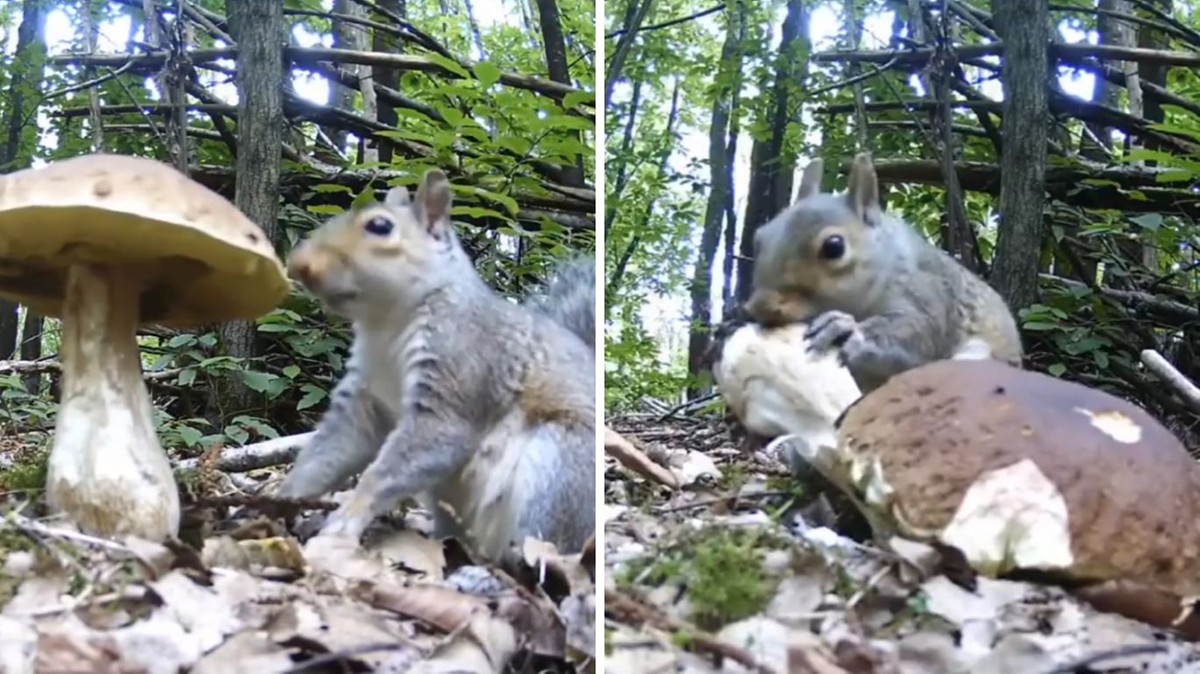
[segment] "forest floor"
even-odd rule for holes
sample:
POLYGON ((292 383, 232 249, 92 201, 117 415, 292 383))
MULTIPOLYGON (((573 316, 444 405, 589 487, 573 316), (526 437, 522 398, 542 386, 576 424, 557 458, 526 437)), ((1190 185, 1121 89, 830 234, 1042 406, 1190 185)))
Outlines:
POLYGON ((1095 611, 1055 587, 978 577, 972 592, 941 574, 932 549, 916 543, 899 545, 889 552, 839 536, 830 529, 805 524, 796 507, 804 499, 781 463, 762 451, 746 454, 731 438, 727 425, 717 417, 663 419, 658 413, 609 418, 606 458, 605 553, 606 671, 623 674, 659 672, 792 672, 808 674, 1043 674, 1077 672, 1200 672, 1200 648, 1125 617, 1095 611))
MULTIPOLYGON (((161 544, 130 538, 110 542, 86 536, 54 520, 41 518, 40 491, 16 487, 15 481, 44 484, 44 451, 9 435, 0 441, 0 674, 78 674, 278 674, 284 672, 445 672, 491 674, 594 671, 595 549, 566 557, 532 540, 525 547, 526 565, 512 574, 473 561, 461 545, 427 538, 428 518, 418 509, 376 524, 361 545, 313 537, 303 544, 276 519, 233 520, 231 507, 185 505, 180 540, 161 544)), ((235 500, 245 482, 271 478, 273 470, 235 476, 212 471, 187 482, 189 487, 235 500)))

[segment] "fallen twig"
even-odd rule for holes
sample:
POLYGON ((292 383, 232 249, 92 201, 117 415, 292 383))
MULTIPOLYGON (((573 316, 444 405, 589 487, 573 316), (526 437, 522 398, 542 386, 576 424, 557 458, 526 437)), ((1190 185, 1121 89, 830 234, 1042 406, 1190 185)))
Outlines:
POLYGON ((696 651, 731 659, 749 670, 763 674, 773 674, 774 670, 757 662, 751 654, 745 650, 721 640, 714 635, 700 630, 693 626, 679 623, 649 607, 645 606, 633 599, 613 590, 606 590, 604 611, 617 616, 620 621, 627 624, 638 624, 647 623, 658 630, 685 635, 690 646, 696 651))
POLYGON ((1151 349, 1141 351, 1140 358, 1142 363, 1163 381, 1173 387, 1183 400, 1194 411, 1200 414, 1200 389, 1160 354, 1156 351, 1151 349))
MULTIPOLYGON (((282 437, 242 446, 223 449, 215 459, 215 468, 224 472, 244 472, 279 465, 293 461, 298 453, 315 436, 315 431, 301 434, 282 437)), ((198 457, 179 461, 175 468, 184 471, 193 471, 197 469, 201 461, 198 457)))
MULTIPOLYGON (((6 360, 0 362, 0 375, 11 374, 57 373, 61 371, 61 365, 58 361, 48 360, 27 361, 23 360, 6 360)), ((172 378, 180 374, 184 368, 173 368, 162 370, 143 372, 144 380, 154 381, 172 378)))
POLYGON ((680 486, 674 474, 664 467, 651 460, 647 455, 618 433, 605 426, 605 452, 615 458, 624 466, 644 477, 659 483, 672 489, 676 489, 680 486))

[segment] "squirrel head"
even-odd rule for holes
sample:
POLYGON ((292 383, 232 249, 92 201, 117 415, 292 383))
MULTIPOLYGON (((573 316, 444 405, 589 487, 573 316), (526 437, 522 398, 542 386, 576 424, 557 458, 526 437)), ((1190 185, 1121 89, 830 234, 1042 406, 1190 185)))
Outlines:
POLYGON ((752 281, 753 291, 744 309, 756 321, 769 327, 806 320, 832 307, 847 311, 864 303, 873 280, 872 257, 887 253, 873 248, 883 214, 880 206, 877 177, 869 153, 859 153, 853 162, 846 194, 821 193, 823 161, 816 158, 805 168, 795 203, 758 229, 754 238, 755 262, 752 281))
POLYGON ((357 208, 335 217, 316 229, 294 249, 288 260, 288 274, 309 290, 332 312, 353 320, 360 320, 384 310, 415 306, 426 296, 461 273, 457 263, 467 259, 455 235, 449 216, 452 200, 448 178, 441 170, 434 169, 427 171, 413 198, 406 187, 391 188, 383 201, 357 208))

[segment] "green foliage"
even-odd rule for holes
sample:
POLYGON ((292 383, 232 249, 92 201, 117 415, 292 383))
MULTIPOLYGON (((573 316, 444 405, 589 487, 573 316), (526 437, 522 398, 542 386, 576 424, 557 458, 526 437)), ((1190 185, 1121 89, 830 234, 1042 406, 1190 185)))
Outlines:
POLYGON ((701 628, 715 630, 724 625, 755 615, 763 610, 775 591, 779 579, 768 575, 761 564, 764 551, 791 547, 788 542, 763 531, 710 527, 691 534, 668 548, 659 550, 630 564, 617 578, 618 585, 625 586, 632 584, 658 586, 669 583, 686 586, 692 610, 691 619, 701 628))

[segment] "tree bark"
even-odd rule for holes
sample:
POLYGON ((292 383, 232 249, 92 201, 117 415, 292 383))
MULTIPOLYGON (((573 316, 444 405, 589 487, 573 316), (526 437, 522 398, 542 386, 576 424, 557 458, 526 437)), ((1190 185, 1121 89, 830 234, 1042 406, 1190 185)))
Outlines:
MULTIPOLYGON (((688 372, 694 379, 704 368, 704 359, 710 343, 712 318, 711 302, 712 270, 721 233, 721 227, 733 192, 732 167, 733 161, 728 152, 728 134, 734 101, 740 92, 742 53, 740 46, 744 36, 746 19, 744 11, 734 2, 726 12, 727 33, 722 49, 716 79, 709 136, 709 156, 711 183, 705 211, 702 235, 690 289, 691 313, 688 347, 688 372)), ((689 397, 701 396, 703 389, 694 383, 687 388, 689 397)))
MULTIPOLYGON (((233 36, 238 42, 236 81, 238 96, 238 152, 235 164, 235 204, 250 219, 260 226, 277 247, 282 239, 277 220, 284 125, 283 104, 283 83, 286 76, 283 54, 286 37, 282 0, 227 0, 227 15, 233 36)), ((239 358, 253 358, 257 353, 255 323, 238 321, 226 324, 222 329, 223 343, 227 354, 239 358)), ((237 380, 231 393, 241 408, 249 407, 253 392, 237 380)))
MULTIPOLYGON (((667 183, 665 175, 668 161, 675 147, 675 133, 679 118, 679 107, 682 85, 680 79, 676 78, 666 125, 662 136, 656 163, 656 172, 663 185, 667 183)), ((606 296, 615 296, 623 281, 629 263, 641 243, 641 228, 634 227, 634 234, 626 245, 610 274, 606 275, 606 296)), ((657 193, 646 200, 641 221, 650 221, 657 198, 657 193)), ((637 106, 641 82, 634 82, 634 104, 630 114, 636 115, 637 106)), ((632 152, 632 147, 623 147, 623 153, 632 152)), ((609 211, 615 219, 615 207, 609 211)), ((619 201, 619 197, 612 196, 613 202, 619 201)), ((627 155, 622 153, 621 158, 627 160, 627 155)), ((634 125, 632 119, 629 125, 630 130, 634 125)))
POLYGON ((608 69, 605 75, 605 106, 608 106, 611 99, 613 88, 621 76, 625 61, 628 57, 638 30, 652 10, 655 0, 628 0, 628 5, 622 28, 622 33, 609 59, 608 69))
POLYGON ((1050 122, 1047 91, 1047 39, 1048 11, 1046 3, 1020 0, 992 0, 991 4, 997 30, 1005 44, 1005 55, 1002 66, 1003 101, 1002 108, 1002 135, 1000 213, 995 256, 990 280, 1015 312, 1033 303, 1037 296, 1037 271, 1043 227, 1044 183, 1047 156, 1046 135, 1050 122))
MULTIPOLYGON (((559 12, 556 0, 537 0, 539 22, 543 40, 549 78, 553 81, 567 85, 571 85, 566 49, 559 12)), ((573 165, 563 167, 563 180, 566 185, 580 187, 584 186, 584 172, 583 157, 578 157, 573 165)), ((576 139, 580 139, 580 132, 573 132, 576 139)))
MULTIPOLYGON (((397 37, 384 31, 373 31, 373 44, 371 48, 375 51, 400 54, 404 52, 404 42, 397 37)), ((380 86, 393 90, 399 90, 400 72, 393 68, 377 66, 374 69, 374 79, 380 86)), ((377 106, 378 118, 379 122, 393 128, 397 127, 398 117, 394 105, 385 103, 377 106)), ((397 16, 407 18, 407 0, 378 0, 379 7, 397 16)), ((377 138, 379 161, 383 163, 391 163, 395 154, 395 146, 388 138, 377 138)))
POLYGON ((804 0, 789 0, 787 12, 782 28, 780 45, 776 63, 772 95, 771 132, 767 139, 754 141, 751 151, 751 171, 747 192, 747 201, 739 247, 740 255, 736 265, 736 279, 734 295, 737 302, 746 302, 751 292, 751 281, 753 270, 753 241, 756 230, 789 204, 791 197, 796 160, 795 154, 785 150, 784 143, 786 130, 794 107, 791 95, 795 83, 802 81, 807 67, 811 45, 807 35, 808 15, 804 0))
MULTIPOLYGON (((0 150, 0 172, 6 173, 29 167, 33 149, 32 144, 23 142, 26 130, 32 121, 36 135, 36 117, 34 113, 40 98, 46 54, 45 31, 47 9, 43 0, 23 0, 21 24, 18 29, 16 49, 11 77, 6 95, 5 141, 0 150)), ((17 304, 0 300, 0 360, 18 354, 19 313, 17 304)), ((41 319, 30 316, 25 320, 35 320, 39 335, 41 319)), ((21 353, 30 353, 22 344, 21 353)), ((40 340, 37 351, 40 356, 40 340)))

